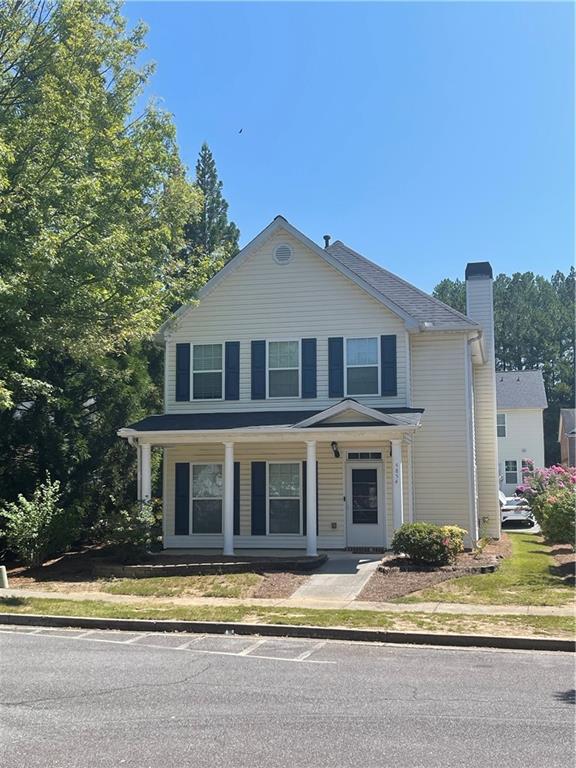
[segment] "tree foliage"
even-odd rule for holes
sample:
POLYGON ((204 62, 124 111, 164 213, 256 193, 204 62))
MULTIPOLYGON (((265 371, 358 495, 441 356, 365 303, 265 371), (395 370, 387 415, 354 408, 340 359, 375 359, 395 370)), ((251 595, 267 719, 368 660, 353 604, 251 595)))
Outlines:
MULTIPOLYGON (((575 302, 575 271, 572 267, 567 276, 558 270, 550 279, 530 272, 498 275, 494 281, 494 308, 496 369, 502 371, 532 369, 542 369, 549 405, 544 414, 546 461, 549 465, 559 460, 559 446, 557 440, 559 411, 561 407, 572 407, 574 403, 575 360, 575 337, 574 324, 575 302)), ((460 280, 445 279, 436 286, 433 295, 460 311, 465 312, 465 283, 460 280)))

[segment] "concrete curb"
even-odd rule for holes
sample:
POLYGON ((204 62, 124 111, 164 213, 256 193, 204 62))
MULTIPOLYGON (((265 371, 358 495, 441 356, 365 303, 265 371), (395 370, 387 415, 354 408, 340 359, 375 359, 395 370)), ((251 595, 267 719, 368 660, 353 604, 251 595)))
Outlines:
POLYGON ((576 640, 557 638, 446 634, 419 632, 406 632, 379 630, 298 625, 255 624, 228 622, 201 622, 178 620, 125 619, 25 614, 7 614, 0 614, 0 625, 11 625, 49 627, 59 627, 150 632, 185 632, 190 633, 252 635, 386 643, 442 646, 499 648, 503 649, 572 652, 576 652, 576 640))

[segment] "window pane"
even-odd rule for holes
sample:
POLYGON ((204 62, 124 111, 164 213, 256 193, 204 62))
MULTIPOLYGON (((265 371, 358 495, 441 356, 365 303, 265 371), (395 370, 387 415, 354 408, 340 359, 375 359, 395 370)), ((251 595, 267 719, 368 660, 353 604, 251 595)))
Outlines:
POLYGON ((298 350, 299 345, 297 341, 288 341, 286 342, 270 342, 268 349, 268 364, 269 368, 295 368, 299 367, 298 350))
POLYGON ((300 483, 299 464, 269 464, 269 497, 280 497, 293 496, 298 497, 300 493, 300 483))
POLYGON ((377 469, 352 469, 352 515, 354 524, 378 524, 378 519, 377 472, 377 469))
POLYGON ((270 499, 269 531, 271 534, 286 533, 300 533, 300 503, 299 499, 270 499))
POLYGON ((361 338, 359 339, 351 339, 347 340, 347 365, 378 365, 378 345, 377 338, 361 338))
POLYGON ((269 370, 269 397, 298 397, 299 393, 299 370, 269 370))
POLYGON ((193 465, 192 472, 192 496, 194 499, 203 498, 213 498, 222 499, 222 466, 219 464, 207 464, 205 465, 193 465))
POLYGON ((222 499, 206 499, 204 500, 194 500, 192 505, 193 515, 193 533, 222 533, 222 499))
POLYGON ((193 399, 222 399, 222 373, 216 372, 214 373, 193 373, 193 399))
POLYGON ((506 414, 497 414, 497 437, 506 437, 506 414))
POLYGON ((508 484, 513 484, 518 482, 517 467, 517 462, 514 460, 506 460, 505 463, 505 482, 508 484))
POLYGON ((193 345, 193 370, 197 371, 218 370, 222 369, 222 344, 211 344, 209 345, 193 345))
POLYGON ((347 395, 378 394, 379 389, 378 384, 379 373, 377 367, 361 367, 357 368, 347 368, 347 395))

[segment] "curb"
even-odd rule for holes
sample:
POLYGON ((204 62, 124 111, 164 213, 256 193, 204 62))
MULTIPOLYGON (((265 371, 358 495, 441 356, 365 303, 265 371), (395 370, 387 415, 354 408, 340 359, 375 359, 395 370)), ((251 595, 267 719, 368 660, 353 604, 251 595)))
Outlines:
POLYGON ((124 619, 24 614, 7 614, 0 614, 0 625, 38 626, 150 632, 184 632, 191 633, 252 635, 400 644, 466 647, 567 652, 576 652, 576 640, 557 638, 443 634, 419 632, 405 632, 367 629, 339 628, 298 625, 254 624, 229 622, 201 622, 177 620, 124 619))

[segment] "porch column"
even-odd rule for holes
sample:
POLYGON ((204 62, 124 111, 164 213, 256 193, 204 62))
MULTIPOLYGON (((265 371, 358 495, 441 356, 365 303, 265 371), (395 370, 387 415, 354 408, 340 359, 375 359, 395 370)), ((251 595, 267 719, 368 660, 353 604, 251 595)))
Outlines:
POLYGON ((150 501, 151 497, 151 445, 147 443, 143 443, 140 447, 141 456, 140 457, 140 469, 141 473, 140 488, 141 493, 140 498, 141 501, 150 501))
POLYGON ((307 441, 306 488, 306 493, 307 515, 306 519, 307 525, 307 556, 317 556, 317 505, 316 482, 316 441, 307 441))
POLYGON ((402 525, 404 521, 403 486, 402 444, 400 439, 391 439, 392 453, 392 467, 393 513, 393 527, 395 531, 402 525))
POLYGON ((234 448, 234 444, 230 442, 224 443, 225 449, 224 472, 224 493, 223 516, 223 555, 234 555, 234 448))

